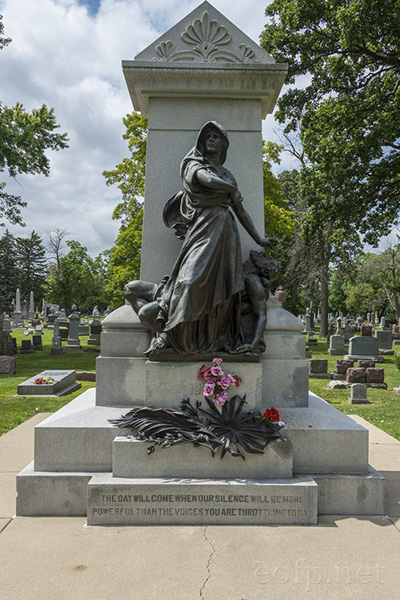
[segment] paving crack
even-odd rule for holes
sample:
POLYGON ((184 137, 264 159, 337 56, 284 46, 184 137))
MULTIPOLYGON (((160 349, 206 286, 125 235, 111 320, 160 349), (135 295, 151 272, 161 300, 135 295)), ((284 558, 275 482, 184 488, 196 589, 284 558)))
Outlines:
POLYGON ((211 547, 211 552, 207 562, 206 568, 207 570, 207 575, 205 580, 200 590, 200 600, 204 600, 205 596, 204 597, 204 592, 207 584, 210 579, 211 575, 211 565, 212 559, 216 551, 216 550, 210 539, 207 536, 207 526, 205 526, 203 531, 203 535, 205 540, 211 547))

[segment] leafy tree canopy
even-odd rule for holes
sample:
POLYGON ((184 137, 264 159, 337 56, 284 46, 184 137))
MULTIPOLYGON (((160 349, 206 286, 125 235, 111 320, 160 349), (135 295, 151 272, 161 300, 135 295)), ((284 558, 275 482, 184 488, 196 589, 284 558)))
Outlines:
MULTIPOLYGON (((35 109, 30 113, 25 110, 22 104, 18 103, 12 107, 8 107, 0 102, 0 173, 7 172, 10 177, 14 178, 21 174, 49 174, 50 164, 49 160, 45 153, 47 149, 56 150, 68 147, 66 133, 61 134, 54 131, 59 127, 56 121, 53 108, 48 108, 44 103, 39 109, 35 109)), ((4 218, 13 223, 23 225, 21 214, 21 208, 27 205, 19 196, 10 194, 5 191, 6 183, 0 181, 0 219, 4 218)), ((0 50, 12 40, 3 37, 4 27, 0 17, 0 50)))
POLYGON ((59 258, 59 271, 56 264, 52 264, 49 269, 46 285, 46 299, 50 302, 61 304, 69 315, 72 305, 76 304, 81 312, 91 312, 96 304, 102 311, 107 305, 104 290, 105 285, 104 264, 103 257, 91 258, 86 248, 77 241, 73 240, 66 242, 68 253, 59 258))
POLYGON ((346 227, 351 223, 360 229, 369 243, 376 243, 380 236, 390 230, 397 219, 400 205, 400 93, 399 86, 400 64, 400 0, 335 0, 331 2, 324 0, 275 0, 265 9, 269 20, 262 35, 262 46, 279 61, 289 63, 288 84, 294 84, 299 76, 309 76, 309 84, 303 89, 290 88, 278 102, 277 120, 286 124, 285 133, 295 131, 299 133, 310 168, 305 168, 302 179, 305 194, 312 189, 309 202, 314 208, 315 220, 309 219, 311 227, 315 227, 323 216, 330 212, 346 227))

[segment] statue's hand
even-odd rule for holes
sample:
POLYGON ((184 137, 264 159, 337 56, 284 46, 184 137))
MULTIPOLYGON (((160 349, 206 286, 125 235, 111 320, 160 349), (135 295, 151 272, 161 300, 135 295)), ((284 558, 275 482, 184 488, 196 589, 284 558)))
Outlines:
POLYGON ((258 242, 259 245, 265 248, 267 248, 275 246, 277 243, 277 239, 275 238, 260 238, 260 239, 258 242))

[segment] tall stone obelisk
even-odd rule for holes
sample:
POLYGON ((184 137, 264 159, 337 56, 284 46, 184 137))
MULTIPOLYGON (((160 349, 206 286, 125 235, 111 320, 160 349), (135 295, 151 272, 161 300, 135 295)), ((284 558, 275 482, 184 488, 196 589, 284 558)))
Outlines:
POLYGON ((14 314, 13 321, 13 326, 16 327, 21 327, 22 325, 21 309, 20 290, 21 289, 17 288, 16 293, 16 301, 14 314))

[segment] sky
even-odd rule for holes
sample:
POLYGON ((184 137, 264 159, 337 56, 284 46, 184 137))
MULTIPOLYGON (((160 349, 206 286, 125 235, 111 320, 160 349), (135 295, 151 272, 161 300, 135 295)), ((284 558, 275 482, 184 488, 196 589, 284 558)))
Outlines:
MULTIPOLYGON (((12 38, 11 44, 0 51, 0 101, 8 107, 20 101, 29 112, 43 104, 54 108, 60 132, 68 132, 69 149, 49 153, 51 168, 50 176, 35 175, 19 176, 15 182, 2 173, 0 179, 7 181, 7 192, 19 195, 29 204, 21 213, 26 227, 6 225, 14 236, 29 236, 33 229, 46 240, 47 232, 58 228, 68 231, 67 239, 74 239, 85 245, 92 257, 113 245, 120 223, 112 220, 112 213, 120 198, 118 187, 107 187, 102 172, 113 168, 129 153, 122 136, 124 129, 122 118, 133 109, 121 67, 121 60, 132 60, 137 54, 200 4, 200 0, 0 0, 0 12, 3 16, 4 36, 12 38)), ((251 4, 229 0, 211 0, 212 4, 257 43, 266 20, 264 14, 267 0, 252 0, 251 4)), ((277 126, 270 114, 262 127, 264 138, 278 141, 276 134, 277 126)))

